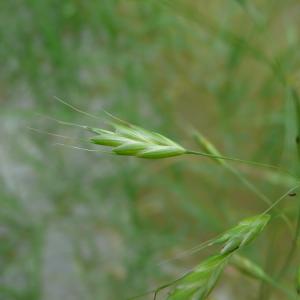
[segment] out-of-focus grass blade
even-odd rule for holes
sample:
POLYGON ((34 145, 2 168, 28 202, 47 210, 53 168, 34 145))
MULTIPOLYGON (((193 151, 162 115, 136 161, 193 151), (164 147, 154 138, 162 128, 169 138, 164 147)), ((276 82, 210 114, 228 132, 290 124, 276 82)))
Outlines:
MULTIPOLYGON (((217 149, 204 135, 199 132, 194 130, 194 131, 193 135, 195 140, 200 147, 204 149, 203 150, 210 154, 217 156, 221 156, 221 154, 217 149)), ((213 159, 215 160, 220 164, 227 167, 228 166, 227 162, 222 159, 213 159)))

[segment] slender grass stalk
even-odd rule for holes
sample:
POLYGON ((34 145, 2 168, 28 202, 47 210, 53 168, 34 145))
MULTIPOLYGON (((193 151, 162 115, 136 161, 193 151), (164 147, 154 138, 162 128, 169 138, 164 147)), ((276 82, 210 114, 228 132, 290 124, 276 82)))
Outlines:
POLYGON ((208 153, 204 153, 199 151, 188 150, 186 154, 190 154, 195 155, 207 157, 220 160, 224 160, 231 161, 235 162, 248 164, 250 165, 257 166, 274 169, 278 170, 278 167, 266 164, 241 159, 230 157, 220 155, 216 155, 208 153))
POLYGON ((268 213, 276 207, 281 201, 287 197, 292 193, 296 191, 296 190, 300 188, 300 184, 299 184, 295 186, 288 190, 288 191, 275 201, 273 203, 264 213, 268 213))
MULTIPOLYGON (((243 184, 263 201, 270 206, 271 204, 272 206, 272 201, 257 188, 242 174, 236 169, 225 161, 221 159, 219 159, 213 158, 218 162, 226 169, 239 179, 243 184)), ((215 146, 204 136, 197 131, 195 129, 193 135, 195 139, 195 140, 199 145, 201 147, 210 154, 217 156, 222 156, 221 154, 215 146)), ((292 233, 293 231, 293 227, 290 221, 285 214, 281 214, 281 216, 291 231, 292 233)))
POLYGON ((187 150, 186 154, 188 154, 200 156, 207 157, 220 160, 224 160, 236 162, 264 168, 272 169, 289 175, 293 177, 296 177, 287 171, 279 167, 272 165, 247 160, 236 158, 225 156, 209 154, 210 153, 204 153, 199 151, 187 150))
MULTIPOLYGON (((242 174, 239 171, 229 164, 224 160, 220 159, 216 159, 216 161, 220 163, 222 165, 235 176, 250 190, 255 194, 263 201, 270 206, 273 202, 265 195, 253 184, 242 174)), ((193 135, 195 140, 200 147, 203 147, 206 152, 210 154, 218 156, 222 156, 222 155, 214 145, 204 136, 198 132, 199 131, 194 130, 193 135)))
POLYGON ((299 203, 298 212, 297 217, 295 233, 293 238, 291 246, 284 263, 278 275, 278 277, 279 279, 285 275, 291 263, 295 253, 297 246, 300 234, 300 201, 299 203))
MULTIPOLYGON (((295 233, 292 242, 290 249, 287 255, 284 263, 281 269, 278 274, 277 278, 279 279, 283 277, 286 273, 291 263, 294 256, 295 252, 296 251, 300 233, 300 203, 299 201, 299 205, 297 217, 295 233)), ((290 88, 290 90, 295 107, 296 111, 297 134, 297 135, 295 139, 297 149, 298 157, 298 161, 300 158, 300 99, 296 89, 292 88, 290 88)), ((298 291, 299 287, 297 287, 298 291)))
POLYGON ((294 104, 296 112, 296 116, 297 130, 297 135, 295 139, 296 145, 297 146, 298 160, 300 160, 300 98, 298 94, 296 89, 292 88, 291 87, 291 92, 293 100, 294 100, 294 104))

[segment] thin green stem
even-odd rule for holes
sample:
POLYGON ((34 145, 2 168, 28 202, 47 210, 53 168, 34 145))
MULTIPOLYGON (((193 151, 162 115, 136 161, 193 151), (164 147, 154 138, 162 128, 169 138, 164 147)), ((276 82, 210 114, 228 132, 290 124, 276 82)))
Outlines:
MULTIPOLYGON (((250 189, 267 204, 271 206, 264 212, 266 213, 272 209, 291 192, 295 190, 300 187, 300 185, 295 187, 290 190, 277 200, 273 203, 250 182, 245 178, 236 170, 229 165, 225 164, 224 166, 234 174, 250 189)), ((216 159, 231 161, 261 167, 274 169, 278 171, 286 173, 294 177, 293 175, 286 171, 276 166, 260 163, 252 161, 235 158, 219 155, 212 154, 196 151, 191 150, 187 150, 186 154, 196 155, 216 159)), ((291 231, 293 230, 292 224, 288 218, 283 214, 281 214, 281 217, 285 222, 291 231)))
POLYGON ((290 250, 287 256, 282 268, 279 273, 278 278, 280 278, 284 276, 290 265, 294 256, 295 252, 297 248, 297 243, 299 238, 300 230, 300 202, 299 205, 297 219, 296 228, 295 233, 290 250))
POLYGON ((186 154, 196 155, 206 157, 217 159, 219 159, 241 163, 254 166, 267 168, 269 169, 273 169, 282 172, 286 173, 294 177, 296 177, 295 176, 289 173, 289 172, 278 167, 273 165, 266 164, 253 161, 245 160, 237 158, 230 157, 224 156, 215 155, 207 153, 196 151, 191 150, 187 150, 186 154))
POLYGON ((300 184, 299 184, 295 186, 289 190, 274 202, 263 214, 265 214, 272 210, 274 208, 285 198, 291 193, 295 191, 299 188, 300 188, 300 184))
MULTIPOLYGON (((236 169, 227 164, 225 164, 225 167, 237 177, 244 185, 261 199, 267 204, 271 206, 272 206, 272 201, 264 194, 254 185, 236 169)), ((291 222, 285 214, 281 213, 280 216, 287 225, 289 229, 292 233, 293 231, 293 227, 291 222)), ((279 210, 275 210, 278 212, 279 212, 279 210)))

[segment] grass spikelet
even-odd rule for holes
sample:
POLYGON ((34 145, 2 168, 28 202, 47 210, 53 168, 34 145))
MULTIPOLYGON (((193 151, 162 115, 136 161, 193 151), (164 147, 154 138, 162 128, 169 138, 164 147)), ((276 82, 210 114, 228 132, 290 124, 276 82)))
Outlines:
POLYGON ((220 253, 223 254, 230 253, 247 245, 254 239, 255 239, 268 223, 270 219, 270 215, 266 214, 262 214, 244 219, 236 226, 232 228, 227 231, 216 240, 216 243, 225 243, 220 253))
POLYGON ((210 257, 197 266, 194 270, 189 273, 183 278, 180 281, 176 286, 170 293, 167 298, 167 300, 184 300, 193 299, 202 300, 207 298, 213 289, 217 282, 231 254, 220 254, 210 257))
MULTIPOLYGON (((270 219, 270 215, 264 214, 259 215, 244 219, 235 226, 227 231, 219 237, 210 242, 210 245, 223 243, 224 244, 219 254, 210 257, 200 264, 192 271, 180 279, 175 281, 176 285, 167 298, 167 300, 202 300, 206 299, 214 287, 221 273, 231 257, 240 249, 248 244, 257 237, 260 232, 265 228, 270 219)), ((264 273, 246 261, 240 258, 236 258, 233 262, 241 268, 253 273, 253 275, 263 277, 264 273)))
POLYGON ((234 267, 239 271, 244 274, 255 279, 264 281, 268 281, 268 276, 262 268, 258 265, 249 259, 243 256, 236 254, 235 253, 230 260, 230 264, 234 267))
POLYGON ((111 123, 115 130, 111 131, 97 129, 97 135, 91 138, 90 137, 90 142, 99 145, 112 147, 113 152, 118 155, 124 155, 135 156, 141 158, 153 159, 166 158, 174 156, 178 156, 186 153, 187 151, 183 147, 166 137, 155 132, 149 131, 113 117, 113 121, 111 123))

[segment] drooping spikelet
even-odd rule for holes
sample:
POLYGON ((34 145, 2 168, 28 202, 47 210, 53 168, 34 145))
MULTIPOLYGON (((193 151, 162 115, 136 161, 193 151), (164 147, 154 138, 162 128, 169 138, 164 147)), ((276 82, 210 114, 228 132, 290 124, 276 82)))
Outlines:
POLYGON ((155 159, 164 158, 181 155, 187 152, 183 147, 166 137, 158 133, 146 130, 142 128, 120 120, 117 120, 111 123, 115 130, 111 131, 93 128, 93 132, 98 134, 90 139, 91 142, 98 145, 109 146, 113 148, 112 151, 116 154, 134 156, 142 158, 155 159))
POLYGON ((255 279, 265 281, 269 281, 269 277, 261 267, 249 259, 243 256, 236 254, 234 254, 230 260, 230 264, 242 273, 255 279))
POLYGON ((221 254, 210 257, 197 266, 194 270, 181 279, 174 289, 167 298, 167 300, 201 300, 206 299, 214 287, 228 261, 231 254, 221 254))
POLYGON ((235 227, 231 228, 219 237, 215 242, 224 244, 223 249, 222 247, 221 254, 230 253, 247 245, 254 239, 255 239, 268 223, 270 219, 270 215, 266 214, 261 214, 256 216, 255 216, 244 219, 238 223, 235 227))
MULTIPOLYGON (((202 300, 206 299, 214 287, 225 266, 233 255, 241 248, 249 244, 252 240, 256 238, 270 220, 270 215, 265 214, 261 214, 243 220, 210 243, 211 245, 216 244, 223 244, 223 248, 221 249, 220 253, 207 259, 199 265, 191 272, 178 281, 175 288, 166 299, 168 300, 202 300)), ((235 263, 244 264, 244 267, 252 267, 253 275, 260 276, 264 276, 261 272, 243 261, 240 260, 235 263)))

